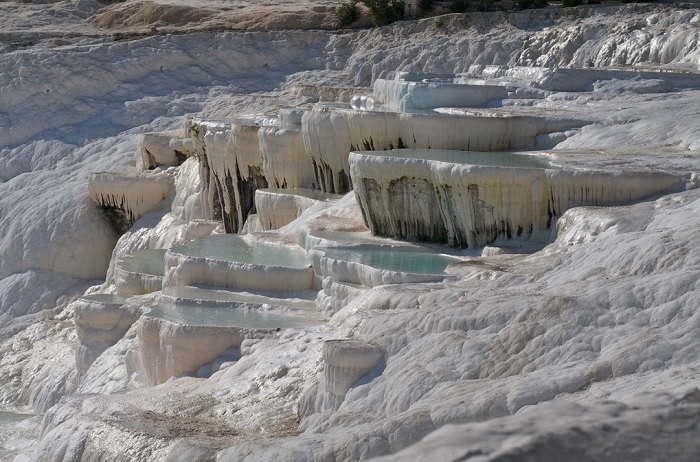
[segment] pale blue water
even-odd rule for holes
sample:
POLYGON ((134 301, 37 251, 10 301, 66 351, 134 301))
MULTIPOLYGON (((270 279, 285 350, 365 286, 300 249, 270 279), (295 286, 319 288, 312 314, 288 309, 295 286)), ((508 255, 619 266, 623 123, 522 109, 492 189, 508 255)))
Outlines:
POLYGON ((445 274, 445 269, 449 264, 463 261, 457 258, 438 254, 393 249, 386 247, 361 247, 363 248, 324 249, 327 257, 363 264, 375 268, 401 272, 420 274, 433 274, 438 275, 445 274))
POLYGON ((197 287, 187 286, 175 286, 163 289, 164 294, 178 299, 195 300, 200 300, 205 302, 238 303, 246 303, 263 304, 294 308, 317 308, 315 300, 279 298, 275 298, 253 293, 206 289, 197 287))
POLYGON ((269 329, 292 327, 299 327, 313 324, 311 320, 301 317, 253 310, 239 309, 231 307, 208 307, 179 304, 171 305, 157 305, 153 306, 147 316, 187 325, 202 326, 233 327, 269 329))
POLYGON ((314 190, 301 188, 266 188, 258 190, 260 191, 279 194, 295 195, 321 201, 326 201, 337 200, 343 197, 341 195, 314 190))
POLYGON ((460 164, 485 166, 527 168, 551 168, 549 160, 545 158, 521 153, 503 152, 486 152, 434 149, 394 149, 396 150, 363 152, 364 153, 379 156, 412 159, 432 160, 437 161, 460 164))
POLYGON ((297 268, 306 268, 310 266, 310 262, 303 250, 289 247, 284 245, 259 241, 250 242, 235 235, 217 235, 196 239, 184 245, 173 247, 172 252, 194 257, 201 257, 229 261, 271 266, 297 268))
POLYGON ((118 266, 128 271, 157 276, 163 276, 165 271, 165 262, 164 258, 166 249, 150 249, 148 250, 137 250, 130 254, 119 259, 118 266))

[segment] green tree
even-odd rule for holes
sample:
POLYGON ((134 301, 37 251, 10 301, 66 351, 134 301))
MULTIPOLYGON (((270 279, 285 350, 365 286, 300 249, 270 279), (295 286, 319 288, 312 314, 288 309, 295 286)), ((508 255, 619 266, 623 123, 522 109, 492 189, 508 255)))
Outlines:
POLYGON ((337 27, 343 28, 348 26, 358 20, 360 16, 359 9, 355 0, 346 3, 342 3, 338 8, 336 12, 336 23, 337 27))
POLYGON ((403 0, 360 0, 369 9, 373 24, 377 26, 382 26, 404 18, 405 3, 403 0))

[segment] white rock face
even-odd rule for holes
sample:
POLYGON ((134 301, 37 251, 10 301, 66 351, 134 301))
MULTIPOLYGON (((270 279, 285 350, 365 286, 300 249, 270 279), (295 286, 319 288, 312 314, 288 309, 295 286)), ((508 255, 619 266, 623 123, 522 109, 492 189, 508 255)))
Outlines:
POLYGON ((255 194, 255 203, 257 211, 258 220, 263 231, 278 229, 290 223, 295 220, 306 210, 320 202, 339 199, 342 196, 305 189, 258 189, 255 194))
POLYGON ((315 188, 313 167, 310 159, 306 152, 301 130, 286 129, 274 127, 262 127, 258 132, 260 151, 263 163, 263 172, 270 188, 315 188))
POLYGON ((242 124, 221 124, 192 121, 189 126, 189 132, 194 133, 199 142, 199 155, 202 172, 201 177, 210 202, 209 206, 210 218, 222 218, 227 233, 237 233, 242 227, 247 217, 254 209, 254 195, 256 189, 267 187, 268 183, 265 177, 258 133, 260 127, 253 121, 242 121, 242 124))
POLYGON ((198 224, 207 218, 207 199, 202 187, 203 179, 199 177, 200 163, 197 158, 188 158, 177 170, 175 182, 175 187, 176 193, 171 206, 171 213, 183 221, 196 228, 198 224))
POLYGON ((525 460, 554 461, 568 458, 575 454, 579 458, 588 460, 611 461, 625 460, 639 451, 638 433, 654 434, 654 442, 645 451, 645 457, 654 460, 660 460, 670 457, 676 460, 691 460, 698 449, 697 441, 683 430, 698 407, 698 389, 683 392, 657 395, 649 393, 639 395, 623 403, 609 402, 586 404, 559 402, 542 404, 540 410, 529 409, 510 417, 495 419, 485 424, 447 425, 434 432, 420 442, 391 456, 376 458, 380 462, 451 460, 457 460, 467 454, 478 453, 480 458, 486 461, 507 460, 512 457, 525 460), (586 434, 585 440, 578 437, 582 431, 586 434), (611 431, 615 434, 615 438, 610 438, 611 431))
POLYGON ((284 194, 280 192, 269 192, 266 190, 256 190, 255 200, 258 219, 263 231, 278 229, 290 223, 300 216, 305 210, 313 206, 317 201, 310 198, 297 195, 290 191, 290 194, 284 194))
POLYGON ((145 169, 152 169, 162 166, 177 166, 184 162, 188 156, 193 155, 195 147, 194 140, 187 138, 178 138, 170 134, 162 133, 149 133, 144 135, 141 144, 141 155, 143 164, 145 169))
POLYGON ((140 218, 160 204, 172 191, 172 179, 166 175, 145 175, 102 173, 91 174, 88 190, 91 198, 98 206, 110 209, 116 209, 124 214, 124 223, 117 223, 119 227, 124 227, 123 231, 129 228, 140 218))

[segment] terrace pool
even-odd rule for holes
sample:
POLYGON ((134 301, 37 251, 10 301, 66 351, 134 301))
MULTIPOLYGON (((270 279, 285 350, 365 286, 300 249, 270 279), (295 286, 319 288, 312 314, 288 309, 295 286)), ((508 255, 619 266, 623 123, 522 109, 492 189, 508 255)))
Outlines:
POLYGON ((190 257, 206 258, 214 260, 227 261, 260 265, 301 269, 310 267, 310 262, 305 253, 300 249, 298 250, 282 244, 260 241, 250 241, 235 235, 217 235, 196 239, 186 244, 171 248, 170 253, 184 255, 190 257))
POLYGON ((314 321, 303 317, 253 310, 239 309, 231 307, 206 307, 194 305, 175 304, 171 305, 154 305, 146 316, 180 324, 195 326, 228 327, 235 327, 255 329, 270 329, 307 326, 314 323, 314 321))
POLYGON ((119 258, 117 264, 121 269, 125 271, 156 276, 163 276, 165 269, 165 262, 164 258, 166 249, 148 249, 146 250, 138 250, 126 256, 119 258))
POLYGON ((400 250, 389 247, 372 247, 365 246, 354 248, 328 248, 323 250, 327 258, 342 260, 357 263, 384 270, 417 274, 434 275, 440 275, 445 274, 445 268, 450 264, 462 261, 458 258, 440 254, 424 252, 400 250))
POLYGON ((230 304, 234 303, 245 304, 269 305, 299 309, 308 309, 317 308, 315 297, 315 292, 307 291, 314 295, 314 299, 296 298, 279 298, 253 293, 211 289, 189 286, 175 286, 162 289, 165 296, 184 301, 188 304, 197 305, 201 300, 202 304, 230 304))

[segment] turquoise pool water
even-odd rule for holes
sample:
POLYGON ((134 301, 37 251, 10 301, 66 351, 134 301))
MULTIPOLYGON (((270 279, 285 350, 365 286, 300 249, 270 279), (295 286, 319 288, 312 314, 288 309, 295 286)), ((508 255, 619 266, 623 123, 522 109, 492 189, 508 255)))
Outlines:
POLYGON ((175 304, 171 305, 154 305, 146 316, 183 324, 198 326, 233 327, 269 329, 306 326, 312 324, 311 320, 301 317, 252 310, 238 309, 231 307, 207 307, 192 305, 175 304))
POLYGON ((220 260, 262 265, 303 269, 310 267, 310 262, 303 250, 289 247, 285 245, 260 241, 249 241, 235 235, 217 235, 196 239, 184 245, 173 247, 172 251, 188 256, 208 258, 220 260))
POLYGON ((522 153, 502 152, 486 152, 451 150, 439 149, 396 149, 385 151, 359 152, 359 153, 380 156, 413 159, 431 160, 458 164, 503 167, 532 168, 552 168, 548 159, 532 155, 522 153))
POLYGON ((150 249, 148 250, 138 250, 128 255, 123 257, 118 260, 118 266, 127 271, 157 276, 163 276, 165 271, 165 262, 164 258, 166 249, 150 249))
POLYGON ((359 247, 361 248, 324 249, 327 257, 363 264, 375 268, 407 273, 435 275, 445 274, 445 269, 449 264, 463 261, 457 258, 439 254, 392 249, 388 247, 359 247))

